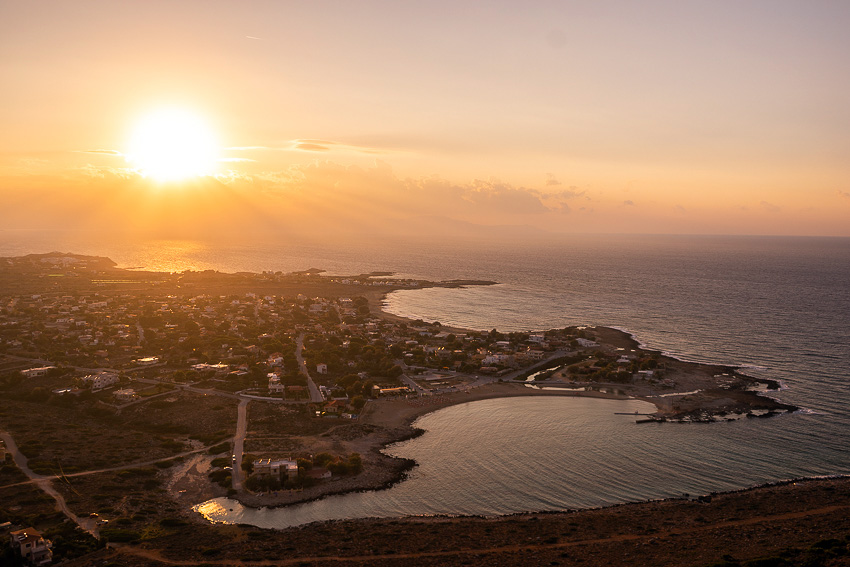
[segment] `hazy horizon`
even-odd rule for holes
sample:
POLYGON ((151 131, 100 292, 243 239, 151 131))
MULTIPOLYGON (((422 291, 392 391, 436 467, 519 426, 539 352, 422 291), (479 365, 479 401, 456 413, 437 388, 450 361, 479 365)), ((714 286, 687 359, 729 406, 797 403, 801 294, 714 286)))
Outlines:
POLYGON ((396 237, 434 229, 454 231, 459 238, 511 228, 548 234, 606 233, 850 236, 850 109, 845 101, 850 79, 850 5, 832 2, 679 3, 657 0, 639 5, 621 2, 546 2, 527 5, 507 1, 478 6, 441 2, 418 5, 385 2, 308 4, 165 2, 139 4, 42 2, 5 5, 0 23, 0 65, 8 87, 0 92, 5 136, 0 137, 0 224, 5 228, 112 228, 170 234, 203 234, 271 227, 327 239, 374 234, 396 237))

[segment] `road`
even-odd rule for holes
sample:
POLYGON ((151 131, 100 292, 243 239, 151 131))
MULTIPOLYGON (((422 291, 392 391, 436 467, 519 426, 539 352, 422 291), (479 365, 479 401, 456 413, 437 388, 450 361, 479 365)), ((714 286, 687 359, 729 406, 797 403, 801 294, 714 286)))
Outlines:
POLYGON ((247 407, 250 401, 246 399, 242 399, 238 406, 236 432, 234 439, 234 443, 232 467, 232 488, 240 492, 243 487, 243 471, 241 466, 244 450, 244 442, 247 432, 247 407))
POLYGON ((402 374, 401 377, 402 381, 406 383, 409 387, 413 389, 414 392, 420 395, 423 395, 429 392, 417 384, 411 377, 406 374, 402 374))
POLYGON ((302 355, 304 334, 303 331, 297 338, 296 358, 299 364, 300 372, 306 376, 310 397, 310 401, 316 403, 320 403, 324 401, 324 399, 316 385, 313 381, 308 371, 306 364, 302 355))
POLYGON ((144 330, 140 322, 136 321, 136 326, 138 334, 138 346, 143 346, 143 345, 145 338, 144 330))
POLYGON ((71 473, 59 475, 39 475, 33 472, 36 478, 30 478, 32 480, 15 483, 0 486, 0 488, 5 488, 33 483, 37 480, 50 480, 65 479, 109 472, 113 472, 137 468, 149 467, 156 464, 209 451, 210 446, 204 446, 204 447, 158 459, 99 469, 71 473))
POLYGON ((11 435, 5 432, 0 432, 0 436, 3 440, 7 449, 12 455, 14 461, 21 471, 29 477, 33 483, 55 500, 57 504, 57 509, 61 511, 70 519, 82 529, 90 534, 97 539, 99 539, 99 535, 95 519, 87 518, 82 518, 74 514, 69 508, 63 496, 53 488, 51 481, 54 477, 50 477, 38 474, 31 470, 28 466, 27 458, 20 452, 11 435))

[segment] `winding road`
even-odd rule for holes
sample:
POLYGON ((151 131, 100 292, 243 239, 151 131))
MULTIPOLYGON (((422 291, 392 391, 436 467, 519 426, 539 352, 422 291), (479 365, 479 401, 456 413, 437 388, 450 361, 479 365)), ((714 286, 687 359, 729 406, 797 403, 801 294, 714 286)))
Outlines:
POLYGON ((33 483, 55 500, 57 505, 57 510, 61 511, 82 529, 90 534, 97 539, 99 537, 96 520, 89 518, 82 518, 76 515, 71 511, 62 495, 54 489, 51 483, 52 480, 60 477, 52 476, 46 476, 38 474, 31 470, 28 466, 28 460, 19 450, 11 435, 5 432, 0 432, 0 436, 3 440, 14 461, 21 471, 29 477, 33 483))

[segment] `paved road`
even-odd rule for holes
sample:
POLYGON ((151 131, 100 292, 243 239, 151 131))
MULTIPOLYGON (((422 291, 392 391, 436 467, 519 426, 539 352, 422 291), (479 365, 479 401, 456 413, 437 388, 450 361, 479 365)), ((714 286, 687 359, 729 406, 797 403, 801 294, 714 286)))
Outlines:
POLYGON ((138 346, 143 346, 143 345, 145 338, 144 330, 140 322, 136 321, 136 325, 138 336, 138 346))
POLYGON ((243 487, 243 471, 241 467, 244 449, 244 442, 247 431, 247 407, 250 400, 242 399, 238 406, 236 433, 234 437, 234 447, 233 452, 234 458, 232 464, 232 488, 240 492, 243 487))
POLYGON ((410 387, 414 390, 414 392, 421 395, 430 392, 420 386, 409 376, 403 373, 401 376, 402 381, 406 383, 410 387))
POLYGON ((310 402, 319 403, 325 401, 316 385, 313 381, 308 371, 306 364, 302 355, 304 334, 303 331, 297 338, 296 358, 299 364, 300 372, 306 376, 310 395, 310 402))

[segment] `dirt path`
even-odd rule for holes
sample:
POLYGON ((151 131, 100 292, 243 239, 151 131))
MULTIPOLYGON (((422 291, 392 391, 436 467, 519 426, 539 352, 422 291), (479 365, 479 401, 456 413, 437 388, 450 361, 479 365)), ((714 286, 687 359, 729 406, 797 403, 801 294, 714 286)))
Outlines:
POLYGON ((37 486, 56 501, 57 510, 61 511, 72 521, 85 531, 89 533, 95 538, 99 537, 95 519, 85 518, 81 518, 73 513, 68 506, 63 496, 52 487, 51 480, 60 477, 52 476, 46 476, 38 474, 31 470, 28 466, 28 460, 19 450, 11 435, 5 432, 0 432, 0 436, 3 440, 7 449, 12 455, 14 461, 21 471, 29 477, 31 482, 37 486))
MULTIPOLYGON (((713 524, 682 529, 675 529, 649 534, 620 534, 602 538, 579 540, 547 544, 525 544, 428 552, 347 556, 328 556, 300 557, 289 559, 276 559, 256 561, 247 561, 236 559, 214 560, 204 560, 204 564, 217 565, 252 566, 273 565, 293 565, 317 562, 360 562, 368 564, 377 560, 398 560, 424 558, 449 558, 460 555, 478 555, 537 551, 543 549, 557 549, 631 541, 656 540, 667 537, 701 533, 719 529, 740 527, 772 522, 786 521, 827 514, 850 509, 850 505, 835 505, 808 510, 720 522, 713 524)), ((157 550, 125 546, 112 546, 120 552, 133 555, 170 565, 196 565, 197 561, 167 559, 157 550)))
MULTIPOLYGON (((25 469, 21 467, 17 459, 15 461, 24 473, 30 476, 31 480, 0 486, 0 488, 5 488, 29 484, 41 479, 46 480, 53 480, 91 475, 109 472, 113 472, 136 468, 151 466, 161 462, 165 462, 174 459, 186 457, 207 451, 210 446, 206 446, 197 449, 154 460, 140 462, 100 469, 72 473, 59 475, 39 475, 29 469, 25 469)), ((21 454, 23 461, 26 462, 26 458, 21 454)), ((5 434, 0 432, 0 438, 5 434)))

